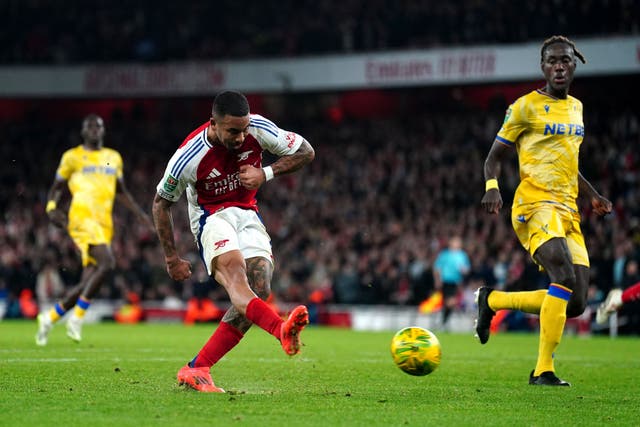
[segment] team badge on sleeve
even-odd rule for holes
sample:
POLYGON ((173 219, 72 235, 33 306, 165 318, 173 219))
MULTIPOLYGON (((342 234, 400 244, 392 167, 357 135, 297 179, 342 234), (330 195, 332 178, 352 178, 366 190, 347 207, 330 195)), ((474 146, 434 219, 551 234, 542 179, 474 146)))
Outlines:
POLYGON ((164 189, 168 192, 172 192, 174 191, 176 187, 178 182, 176 178, 169 174, 164 183, 164 189))
POLYGON ((506 123, 511 115, 512 111, 511 107, 509 107, 506 112, 505 117, 503 123, 503 124, 506 123))

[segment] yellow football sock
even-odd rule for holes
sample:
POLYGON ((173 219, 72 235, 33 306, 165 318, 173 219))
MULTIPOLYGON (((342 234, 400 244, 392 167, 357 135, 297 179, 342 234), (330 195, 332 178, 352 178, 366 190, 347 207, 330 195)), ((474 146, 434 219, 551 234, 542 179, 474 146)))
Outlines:
POLYGON ((515 292, 507 292, 495 290, 489 294, 488 301, 489 307, 495 311, 504 309, 513 310, 517 310, 528 313, 535 314, 539 314, 544 299, 547 294, 547 290, 541 289, 542 290, 515 292))
POLYGON ((80 297, 78 299, 74 308, 74 315, 78 318, 83 318, 85 314, 91 303, 90 301, 80 297))
POLYGON ((57 303, 56 305, 49 310, 48 315, 52 323, 54 323, 58 321, 66 312, 67 311, 63 308, 61 303, 57 303))
POLYGON ((566 319, 566 309, 568 301, 571 297, 572 291, 564 286, 552 283, 545 297, 540 310, 540 332, 538 358, 534 373, 534 376, 538 376, 543 372, 550 371, 555 372, 553 358, 553 354, 560 343, 562 336, 566 319))

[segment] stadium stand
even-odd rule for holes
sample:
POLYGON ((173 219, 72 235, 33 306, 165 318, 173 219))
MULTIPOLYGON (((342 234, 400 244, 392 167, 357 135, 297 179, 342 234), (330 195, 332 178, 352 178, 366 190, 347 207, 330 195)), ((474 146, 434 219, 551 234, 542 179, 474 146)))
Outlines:
POLYGON ((159 3, 146 0, 136 0, 124 6, 104 0, 89 2, 70 0, 62 7, 54 0, 22 1, 3 1, 0 25, 4 30, 0 36, 3 48, 0 52, 0 64, 62 64, 100 62, 235 59, 262 57, 278 57, 402 49, 513 43, 543 40, 549 36, 549 22, 555 22, 562 27, 562 32, 574 37, 638 34, 639 2, 625 0, 605 1, 572 1, 531 0, 521 3, 507 0, 489 1, 464 0, 453 3, 434 0, 389 2, 380 0, 304 1, 283 0, 275 7, 268 2, 252 2, 251 7, 239 2, 188 1, 159 3))

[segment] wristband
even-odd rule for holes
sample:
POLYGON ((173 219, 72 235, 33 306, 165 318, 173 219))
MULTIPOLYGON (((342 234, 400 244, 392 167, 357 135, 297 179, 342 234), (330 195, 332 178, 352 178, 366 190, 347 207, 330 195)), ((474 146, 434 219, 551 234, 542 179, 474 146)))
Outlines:
POLYGON ((263 168, 262 168, 265 175, 265 181, 269 181, 274 178, 274 174, 273 170, 271 166, 267 166, 263 168))
POLYGON ((45 212, 48 213, 56 209, 57 205, 55 201, 53 200, 49 200, 46 205, 45 212))
POLYGON ((499 190, 498 182, 496 178, 492 178, 492 179, 487 180, 485 184, 485 191, 490 191, 488 190, 494 189, 499 190))

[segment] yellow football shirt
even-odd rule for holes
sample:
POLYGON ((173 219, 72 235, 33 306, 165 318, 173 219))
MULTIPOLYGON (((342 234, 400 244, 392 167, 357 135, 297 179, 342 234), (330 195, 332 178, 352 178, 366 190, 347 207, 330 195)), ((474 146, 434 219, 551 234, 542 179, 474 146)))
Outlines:
MULTIPOLYGON (((58 178, 68 181, 68 187, 72 195, 72 199, 69 211, 69 230, 72 235, 79 232, 93 234, 92 227, 100 227, 110 240, 112 233, 112 212, 116 191, 117 180, 122 177, 123 169, 123 164, 121 156, 117 151, 110 148, 102 148, 98 150, 88 150, 82 144, 66 151, 63 155, 56 173, 58 178)), ((88 243, 109 243, 88 241, 88 243)))
POLYGON ((518 153, 520 177, 521 181, 514 196, 513 207, 539 202, 557 203, 577 212, 576 199, 578 195, 578 171, 579 149, 584 137, 583 108, 579 100, 571 96, 566 99, 558 99, 539 90, 535 90, 519 98, 509 107, 503 124, 496 137, 498 141, 516 148, 518 153))

